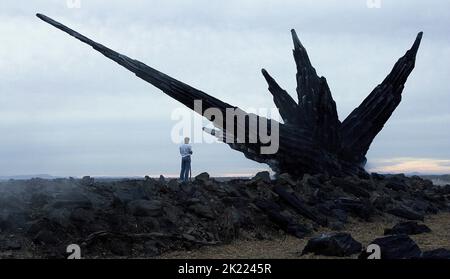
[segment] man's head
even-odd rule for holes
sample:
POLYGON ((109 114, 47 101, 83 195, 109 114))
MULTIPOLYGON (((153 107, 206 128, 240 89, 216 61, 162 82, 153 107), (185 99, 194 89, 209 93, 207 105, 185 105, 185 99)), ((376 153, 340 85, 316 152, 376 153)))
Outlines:
POLYGON ((184 140, 184 142, 185 144, 189 144, 190 138, 189 137, 185 137, 184 140))

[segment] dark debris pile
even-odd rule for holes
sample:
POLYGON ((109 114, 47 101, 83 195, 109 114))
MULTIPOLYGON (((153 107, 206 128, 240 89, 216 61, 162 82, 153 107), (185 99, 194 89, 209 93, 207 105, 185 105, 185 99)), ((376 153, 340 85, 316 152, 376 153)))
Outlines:
POLYGON ((272 180, 267 172, 261 172, 251 179, 239 179, 220 181, 210 178, 207 173, 199 174, 190 184, 181 184, 175 179, 153 178, 113 180, 85 178, 81 179, 33 179, 24 181, 12 180, 0 183, 0 255, 13 255, 20 252, 22 257, 67 257, 66 247, 70 244, 79 244, 84 257, 152 257, 166 251, 184 249, 194 249, 202 246, 229 243, 234 239, 268 239, 286 232, 301 238, 310 235, 326 226, 336 230, 342 229, 350 217, 369 222, 376 216, 390 214, 408 220, 423 220, 425 215, 449 209, 450 185, 443 187, 434 186, 430 181, 416 177, 372 175, 368 178, 347 177, 341 178, 322 175, 306 175, 300 180, 295 180, 285 173, 272 180))

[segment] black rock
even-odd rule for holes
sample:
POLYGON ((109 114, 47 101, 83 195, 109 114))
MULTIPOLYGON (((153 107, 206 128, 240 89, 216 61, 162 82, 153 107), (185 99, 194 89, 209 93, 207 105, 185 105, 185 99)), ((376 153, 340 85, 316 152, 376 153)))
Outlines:
POLYGON ((147 199, 149 198, 149 196, 146 192, 145 188, 140 185, 138 185, 134 182, 127 181, 123 181, 123 182, 116 186, 113 193, 114 196, 123 203, 127 203, 134 200, 147 199))
POLYGON ((263 181, 269 183, 271 182, 270 173, 267 171, 261 171, 263 172, 258 172, 252 179, 252 181, 263 181))
POLYGON ((136 200, 128 203, 127 208, 127 209, 132 215, 137 216, 157 216, 161 214, 162 210, 162 202, 158 200, 136 200))
POLYGON ((306 234, 311 233, 309 229, 303 225, 298 223, 291 218, 281 213, 282 209, 278 204, 272 201, 266 200, 256 200, 255 205, 265 212, 271 220, 275 223, 282 229, 288 233, 293 235, 299 238, 303 238, 306 234))
POLYGON ((94 219, 94 215, 93 211, 84 209, 82 208, 77 208, 73 210, 70 215, 70 219, 75 222, 83 223, 87 223, 93 221, 94 219))
POLYGON ((365 220, 369 220, 371 216, 373 216, 375 212, 375 211, 372 205, 368 201, 366 202, 361 201, 363 200, 357 199, 343 198, 339 198, 335 200, 335 204, 336 208, 341 209, 347 212, 357 216, 365 220))
POLYGON ((387 212, 395 216, 407 219, 408 220, 414 220, 423 221, 424 219, 424 215, 417 212, 412 209, 402 205, 400 205, 388 210, 387 211, 387 212))
POLYGON ((353 181, 353 178, 349 177, 343 178, 338 177, 334 177, 331 181, 334 185, 340 187, 343 191, 353 195, 357 197, 369 198, 370 196, 369 192, 364 188, 362 183, 353 181))
POLYGON ((0 251, 11 250, 20 250, 22 247, 21 243, 18 240, 9 238, 11 239, 0 239, 0 251))
POLYGON ((346 233, 336 233, 332 234, 327 234, 316 237, 309 240, 306 246, 302 251, 302 255, 309 253, 313 253, 317 255, 332 256, 336 256, 340 257, 349 256, 353 254, 360 253, 362 249, 362 245, 358 241, 354 240, 350 234, 346 233))
POLYGON ((193 184, 189 183, 184 183, 184 182, 179 185, 179 189, 181 190, 180 194, 182 194, 186 196, 192 197, 195 193, 196 192, 198 187, 195 187, 193 184))
MULTIPOLYGON (((393 235, 375 239, 369 244, 375 244, 379 246, 381 254, 381 259, 412 259, 419 258, 422 254, 420 249, 417 245, 409 236, 404 234, 398 235, 393 235)), ((360 254, 359 258, 363 259, 367 259, 368 255, 365 251, 360 254)))
POLYGON ((188 209, 197 215, 204 218, 214 219, 215 217, 215 215, 211 208, 206 206, 205 205, 196 203, 189 206, 188 209))
POLYGON ((395 191, 406 191, 407 187, 407 185, 402 181, 394 180, 390 180, 386 185, 386 187, 395 191))
POLYGON ((54 201, 48 204, 48 208, 57 209, 68 209, 83 208, 88 209, 92 208, 93 205, 89 198, 84 194, 79 191, 67 191, 60 195, 55 198, 54 201))
POLYGON ((421 256, 422 259, 450 259, 450 250, 442 248, 438 248, 438 249, 423 252, 421 256))
POLYGON ((59 240, 56 235, 52 232, 46 229, 43 229, 39 231, 32 239, 35 244, 44 245, 54 245, 59 243, 59 240))
POLYGON ((178 180, 179 179, 171 179, 168 183, 167 185, 170 190, 175 191, 175 192, 180 190, 180 184, 178 180))
POLYGON ((307 227, 301 224, 293 222, 289 222, 286 226, 285 228, 286 232, 295 236, 298 238, 302 238, 304 237, 311 232, 307 227))
POLYGON ((341 221, 337 220, 335 221, 329 221, 328 226, 330 228, 333 230, 337 231, 341 231, 341 230, 345 229, 345 223, 341 221))
POLYGON ((61 240, 66 238, 67 234, 64 228, 58 223, 54 221, 47 218, 43 218, 32 222, 27 231, 26 230, 26 234, 35 244, 53 245, 58 244, 61 240))
POLYGON ((164 184, 166 181, 165 177, 162 175, 160 175, 159 180, 159 182, 164 184))
POLYGON ((222 233, 221 234, 221 241, 224 243, 231 243, 231 241, 238 238, 239 236, 239 229, 241 221, 241 217, 238 211, 233 207, 231 207, 226 209, 224 213, 219 217, 219 227, 222 233))
POLYGON ((110 251, 114 254, 120 256, 127 256, 131 254, 132 250, 131 244, 127 241, 122 240, 118 239, 113 239, 115 240, 109 241, 109 243, 110 251))
POLYGON ((51 198, 49 195, 41 193, 33 193, 30 199, 31 205, 32 207, 37 208, 42 207, 48 204, 51 199, 51 198))
POLYGON ((210 175, 206 172, 203 172, 199 174, 200 175, 195 176, 195 181, 198 182, 205 183, 210 179, 210 175))
POLYGON ((139 217, 137 220, 137 224, 143 228, 150 231, 158 231, 161 229, 159 223, 158 218, 154 217, 146 216, 144 217, 139 217))
POLYGON ((8 231, 13 225, 11 221, 10 223, 10 218, 11 214, 10 212, 0 212, 0 232, 8 231))
POLYGON ((85 186, 90 186, 94 185, 94 178, 92 178, 89 176, 84 176, 81 180, 81 184, 85 186))
POLYGON ((382 180, 386 177, 385 176, 377 173, 371 173, 371 177, 375 180, 381 181, 382 180))
POLYGON ((278 175, 277 180, 281 185, 285 185, 294 186, 296 185, 296 181, 287 173, 283 173, 283 174, 278 175))
POLYGON ((285 188, 285 186, 280 186, 278 185, 273 188, 274 192, 278 194, 282 199, 295 209, 298 213, 307 218, 321 225, 326 226, 327 222, 326 218, 321 215, 311 208, 310 208, 296 195, 292 193, 288 193, 285 188))
POLYGON ((450 185, 448 184, 446 185, 441 187, 441 189, 440 189, 443 194, 448 194, 446 195, 450 194, 450 185))
POLYGON ((347 211, 345 211, 341 209, 332 209, 331 212, 331 216, 335 217, 339 222, 343 223, 347 223, 348 216, 346 212, 347 211))
POLYGON ((431 213, 437 213, 437 209, 427 201, 418 199, 413 199, 415 200, 410 200, 406 202, 405 201, 405 205, 412 209, 420 214, 431 213))
POLYGON ((151 241, 146 241, 144 244, 144 251, 147 257, 148 256, 153 257, 153 256, 157 256, 161 254, 159 247, 158 249, 158 244, 156 241, 150 240, 151 241))
POLYGON ((414 235, 418 234, 431 232, 431 229, 427 226, 423 224, 417 224, 419 223, 412 221, 408 221, 410 222, 404 222, 396 224, 392 229, 385 229, 384 234, 385 235, 405 234, 410 235, 414 235))
POLYGON ((370 201, 375 208, 379 210, 384 211, 387 207, 393 203, 393 199, 389 196, 388 195, 375 193, 371 198, 370 201))

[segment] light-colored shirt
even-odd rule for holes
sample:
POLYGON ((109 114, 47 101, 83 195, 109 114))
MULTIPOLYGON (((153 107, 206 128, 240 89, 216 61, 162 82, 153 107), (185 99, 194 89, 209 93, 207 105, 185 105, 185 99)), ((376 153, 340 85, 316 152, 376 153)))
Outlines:
POLYGON ((182 144, 179 149, 180 149, 180 153, 182 157, 186 157, 191 155, 192 153, 192 149, 191 145, 187 144, 182 144))

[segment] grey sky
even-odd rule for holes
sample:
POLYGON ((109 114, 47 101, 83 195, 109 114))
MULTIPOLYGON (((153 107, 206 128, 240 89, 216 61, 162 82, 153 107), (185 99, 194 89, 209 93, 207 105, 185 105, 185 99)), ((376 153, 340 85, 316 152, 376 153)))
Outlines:
MULTIPOLYGON (((295 66, 292 56, 291 28, 295 28, 319 74, 326 76, 338 108, 339 117, 342 121, 389 72, 396 61, 410 47, 418 31, 425 31, 415 69, 407 82, 402 102, 384 129, 376 138, 368 154, 368 168, 376 170, 450 172, 450 41, 450 1, 381 1, 381 9, 369 9, 365 0, 337 1, 219 1, 203 0, 155 1, 81 0, 81 8, 68 8, 66 0, 33 1, 1 0, 0 8, 0 175, 48 173, 54 175, 176 175, 179 168, 177 144, 171 141, 170 132, 176 121, 171 119, 172 111, 183 106, 93 50, 36 18, 34 13, 41 12, 120 52, 132 57, 225 101, 241 107, 274 107, 260 68, 265 68, 295 97, 295 66)), ((194 144, 193 172, 207 171, 214 175, 253 173, 267 167, 249 160, 224 144, 194 144)))

